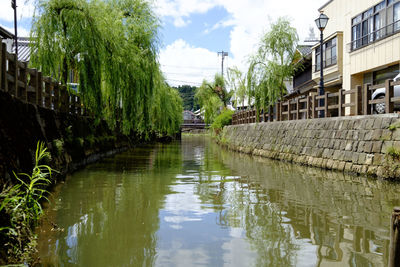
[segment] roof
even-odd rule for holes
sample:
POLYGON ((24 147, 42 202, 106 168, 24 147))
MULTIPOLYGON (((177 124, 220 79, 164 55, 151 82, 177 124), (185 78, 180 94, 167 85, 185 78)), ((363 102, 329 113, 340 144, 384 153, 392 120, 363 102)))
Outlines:
POLYGON ((7 39, 13 39, 14 37, 14 35, 4 28, 0 26, 0 38, 7 39))
POLYGON ((318 11, 320 11, 332 2, 335 0, 329 0, 329 1, 319 8, 318 11))
MULTIPOLYGON (((30 39, 29 37, 18 37, 18 60, 24 62, 28 62, 30 59, 31 54, 30 39)), ((13 43, 12 52, 13 53, 15 53, 15 46, 13 43)))
POLYGON ((303 55, 301 56, 305 56, 312 53, 312 45, 299 45, 297 48, 297 50, 303 55))

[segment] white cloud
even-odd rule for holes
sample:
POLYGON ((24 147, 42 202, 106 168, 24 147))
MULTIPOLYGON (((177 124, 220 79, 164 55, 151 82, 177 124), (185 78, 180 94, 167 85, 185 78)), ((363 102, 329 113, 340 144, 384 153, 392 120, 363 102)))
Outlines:
MULTIPOLYGON (((30 31, 20 26, 18 26, 17 33, 19 37, 29 37, 30 35, 30 31)), ((14 28, 9 27, 5 26, 1 26, 11 33, 14 34, 14 28)))
MULTIPOLYGON (((225 27, 231 26, 229 44, 221 44, 222 47, 229 45, 230 49, 229 62, 230 66, 236 65, 245 72, 247 66, 247 60, 249 55, 255 52, 259 40, 263 33, 269 30, 270 23, 275 21, 279 16, 285 16, 291 19, 292 25, 296 27, 301 41, 305 39, 308 35, 310 27, 314 27, 314 17, 318 17, 318 8, 322 6, 327 0, 287 0, 283 7, 281 3, 276 1, 254 0, 242 1, 244 0, 216 0, 212 1, 196 0, 157 0, 156 5, 158 14, 163 17, 171 17, 175 19, 182 19, 190 17, 191 14, 199 14, 204 13, 215 7, 224 7, 229 14, 229 20, 222 20, 211 27, 205 24, 208 28, 202 32, 207 34, 214 30, 225 27)), ((176 55, 170 55, 169 59, 170 64, 175 65, 175 60, 180 61, 182 57, 177 49, 176 55)), ((189 76, 180 75, 180 79, 185 80, 189 79, 189 76)), ((169 52, 172 52, 172 48, 168 47, 169 52)), ((219 63, 213 66, 219 66, 219 63)))
POLYGON ((159 57, 161 68, 166 77, 169 84, 173 86, 183 84, 200 85, 204 78, 211 80, 214 74, 219 71, 220 57, 219 59, 216 52, 212 52, 204 48, 196 47, 189 45, 185 40, 179 39, 161 51, 159 57))
MULTIPOLYGON (((17 2, 17 20, 19 20, 32 17, 34 10, 34 8, 33 1, 20 0, 16 0, 17 2)), ((9 0, 0 0, 0 18, 8 22, 13 22, 14 20, 14 11, 11 7, 11 1, 9 0)))

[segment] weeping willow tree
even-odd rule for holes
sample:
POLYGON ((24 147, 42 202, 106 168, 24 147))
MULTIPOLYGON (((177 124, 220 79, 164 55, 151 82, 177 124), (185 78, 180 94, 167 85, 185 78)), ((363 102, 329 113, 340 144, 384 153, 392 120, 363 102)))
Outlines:
POLYGON ((235 107, 237 108, 240 103, 243 109, 244 105, 244 102, 246 97, 246 93, 247 89, 246 84, 247 76, 243 73, 235 66, 236 67, 228 68, 228 84, 230 85, 231 89, 234 93, 236 101, 235 102, 235 107))
POLYGON ((195 97, 198 101, 199 104, 204 111, 205 121, 207 124, 213 122, 214 118, 218 115, 218 111, 223 107, 226 108, 233 94, 233 91, 228 92, 225 85, 225 81, 222 75, 216 73, 213 82, 209 82, 204 79, 202 84, 196 91, 195 97))
POLYGON ((276 22, 271 25, 271 30, 264 35, 261 40, 259 46, 258 51, 250 60, 250 64, 247 75, 247 94, 249 97, 249 106, 252 100, 259 114, 261 109, 266 110, 269 106, 273 104, 287 92, 287 90, 284 82, 292 77, 294 73, 296 60, 299 55, 296 51, 298 42, 298 37, 296 29, 292 27, 289 21, 285 18, 279 18, 276 22))
POLYGON ((179 130, 183 119, 182 115, 183 109, 183 102, 180 96, 178 91, 170 87, 165 81, 160 72, 156 72, 156 82, 155 87, 157 91, 155 93, 152 102, 151 110, 152 126, 157 132, 163 135, 171 135, 179 130))
MULTIPOLYGON (((111 126, 115 126, 117 121, 121 121, 123 132, 128 133, 133 130, 139 133, 148 133, 156 124, 152 118, 152 101, 165 91, 163 83, 159 81, 159 66, 157 62, 157 55, 159 47, 158 32, 159 22, 148 1, 142 0, 37 0, 31 33, 34 39, 33 48, 37 51, 32 58, 32 64, 42 70, 44 74, 54 77, 64 84, 79 82, 79 93, 85 105, 95 113, 98 118, 105 118, 111 126), (72 80, 69 74, 71 70, 78 76, 72 80)), ((170 105, 169 101, 175 101, 173 105, 177 103, 175 98, 163 102, 166 106, 170 105)), ((169 132, 177 126, 171 123, 170 128, 164 132, 169 132)), ((176 114, 169 114, 174 117, 166 121, 175 122, 176 114)), ((179 111, 178 106, 175 111, 179 111)))

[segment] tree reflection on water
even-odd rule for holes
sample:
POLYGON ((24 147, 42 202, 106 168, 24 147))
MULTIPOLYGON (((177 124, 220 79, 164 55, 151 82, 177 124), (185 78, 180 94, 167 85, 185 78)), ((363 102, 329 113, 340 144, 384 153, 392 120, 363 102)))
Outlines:
POLYGON ((67 266, 75 264, 81 266, 223 266, 382 266, 387 265, 390 216, 393 206, 399 205, 400 186, 393 183, 310 168, 225 151, 205 137, 185 137, 181 144, 156 145, 140 148, 105 160, 76 173, 54 192, 53 203, 47 211, 47 217, 39 231, 39 250, 44 266, 67 266), (50 231, 55 226, 49 222, 55 223, 62 231, 50 231))

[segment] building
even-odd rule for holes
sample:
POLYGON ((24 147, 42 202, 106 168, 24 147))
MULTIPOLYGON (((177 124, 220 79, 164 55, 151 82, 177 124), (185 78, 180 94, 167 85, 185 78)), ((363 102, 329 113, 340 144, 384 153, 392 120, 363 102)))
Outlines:
MULTIPOLYGON (((348 90, 353 89, 358 85, 383 83, 387 79, 395 77, 399 73, 400 53, 400 0, 330 0, 318 10, 329 16, 329 21, 324 32, 324 73, 325 91, 334 92, 341 88, 348 90)), ((319 85, 320 49, 319 44, 313 47, 312 58, 312 79, 319 85)), ((353 114, 353 110, 348 109, 345 114, 353 114)), ((347 97, 346 102, 352 101, 347 97)))
MULTIPOLYGON (((18 37, 18 60, 22 62, 29 62, 31 54, 30 38, 28 37, 18 37)), ((0 37, 2 40, 2 42, 6 44, 6 48, 9 53, 15 53, 14 34, 13 34, 4 28, 0 26, 0 37)))

